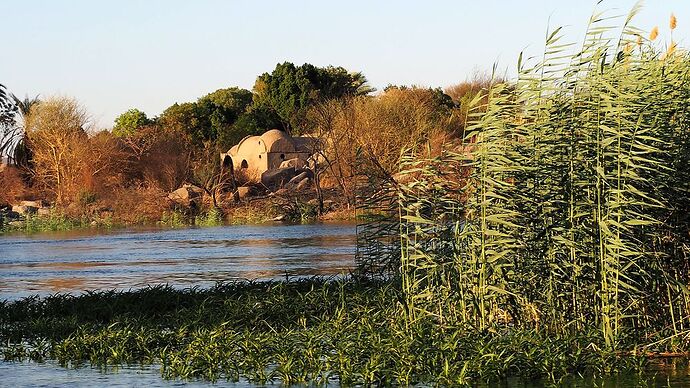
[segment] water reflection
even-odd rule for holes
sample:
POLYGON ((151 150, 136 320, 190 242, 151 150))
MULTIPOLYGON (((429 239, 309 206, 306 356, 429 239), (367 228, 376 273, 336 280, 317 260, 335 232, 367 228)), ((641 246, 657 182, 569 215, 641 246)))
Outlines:
POLYGON ((265 226, 235 226, 170 230, 136 230, 86 234, 82 231, 77 233, 57 233, 26 236, 0 236, 0 299, 14 299, 36 293, 73 292, 108 288, 129 289, 154 284, 168 283, 174 286, 209 286, 216 282, 244 279, 274 279, 290 277, 340 274, 349 272, 354 264, 355 229, 353 224, 321 224, 323 225, 265 226))

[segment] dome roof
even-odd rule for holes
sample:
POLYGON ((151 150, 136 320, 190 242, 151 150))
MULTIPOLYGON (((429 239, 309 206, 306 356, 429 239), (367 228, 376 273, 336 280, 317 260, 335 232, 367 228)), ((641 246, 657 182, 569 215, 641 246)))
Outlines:
POLYGON ((260 136, 261 140, 264 142, 267 152, 295 152, 295 147, 291 139, 285 132, 275 129, 266 132, 260 136))

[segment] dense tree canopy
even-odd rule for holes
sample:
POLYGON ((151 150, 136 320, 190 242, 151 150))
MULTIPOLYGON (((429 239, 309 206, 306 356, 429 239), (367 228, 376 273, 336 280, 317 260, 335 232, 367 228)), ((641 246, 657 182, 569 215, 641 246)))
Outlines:
POLYGON ((216 142, 223 148, 228 148, 245 136, 266 129, 265 125, 269 125, 273 122, 262 109, 252 109, 252 91, 235 87, 217 90, 200 98, 195 102, 175 104, 166 109, 160 117, 160 124, 166 129, 188 135, 195 144, 210 143, 216 142))
POLYGON ((135 108, 133 108, 122 114, 115 119, 115 125, 113 128, 113 134, 119 137, 123 137, 132 135, 140 128, 151 123, 152 122, 145 113, 135 108))
POLYGON ((252 103, 253 96, 251 91, 232 86, 231 88, 219 89, 202 97, 197 101, 200 103, 210 103, 223 113, 227 118, 235 117, 230 120, 233 121, 241 114, 245 112, 252 103))
POLYGON ((374 90, 368 86, 366 78, 359 72, 351 73, 341 67, 330 66, 322 68, 309 64, 297 66, 289 62, 279 63, 271 73, 265 73, 258 77, 254 87, 254 105, 267 107, 279 117, 283 125, 283 129, 296 133, 300 133, 308 107, 319 101, 347 96, 365 95, 374 90))

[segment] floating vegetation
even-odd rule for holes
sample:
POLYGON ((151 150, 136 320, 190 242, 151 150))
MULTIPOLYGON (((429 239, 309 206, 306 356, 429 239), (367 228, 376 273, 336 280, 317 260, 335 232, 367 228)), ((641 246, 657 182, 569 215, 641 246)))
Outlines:
POLYGON ((194 288, 181 290, 160 286, 125 292, 103 291, 74 296, 58 294, 44 298, 33 297, 0 304, 0 353, 4 361, 56 359, 61 365, 74 367, 82 365, 105 366, 129 364, 159 364, 164 378, 197 378, 236 381, 243 378, 255 383, 280 382, 284 384, 337 381, 343 384, 409 384, 431 382, 452 385, 481 381, 500 381, 509 376, 555 382, 572 373, 596 375, 640 368, 646 360, 638 356, 627 356, 604 350, 604 343, 596 331, 554 336, 546 330, 529 329, 477 330, 469 326, 447 327, 440 331, 434 321, 418 321, 412 325, 406 318, 399 284, 391 282, 313 278, 286 282, 250 282, 224 283, 205 290, 194 288))

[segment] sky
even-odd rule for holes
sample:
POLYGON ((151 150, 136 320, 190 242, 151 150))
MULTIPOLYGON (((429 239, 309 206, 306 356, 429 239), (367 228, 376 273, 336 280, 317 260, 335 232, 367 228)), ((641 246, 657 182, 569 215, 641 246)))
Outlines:
MULTIPOLYGON (((586 25, 595 8, 597 0, 426 0, 275 1, 205 0, 0 0, 0 35, 2 39, 0 58, 0 83, 17 96, 66 96, 76 98, 91 115, 96 128, 110 128, 118 115, 131 108, 138 108, 153 118, 174 103, 191 101, 220 88, 235 86, 251 89, 257 76, 273 70, 276 64, 288 61, 298 64, 311 63, 318 66, 342 66, 351 71, 362 71, 372 86, 380 90, 389 84, 445 87, 471 78, 475 73, 490 71, 495 63, 500 72, 513 77, 519 53, 536 56, 542 53, 547 29, 564 25, 567 41, 582 41, 586 25)), ((672 36, 680 45, 687 47, 690 40, 690 0, 646 0, 634 24, 647 31, 658 24, 662 39, 668 40, 668 20, 672 11, 678 17, 678 26, 672 36)), ((636 1, 606 0, 595 9, 608 12, 611 16, 627 14, 636 1)))

